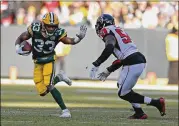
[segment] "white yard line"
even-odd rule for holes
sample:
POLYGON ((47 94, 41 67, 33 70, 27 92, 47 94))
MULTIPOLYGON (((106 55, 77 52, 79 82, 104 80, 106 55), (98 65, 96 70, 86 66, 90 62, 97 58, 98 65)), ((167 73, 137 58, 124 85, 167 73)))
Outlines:
MULTIPOLYGON (((94 81, 73 81, 72 86, 75 87, 83 87, 100 88, 117 88, 116 83, 116 81, 108 81, 104 82, 94 81)), ((138 89, 153 90, 168 90, 177 91, 178 89, 178 85, 154 85, 140 84, 136 84, 134 88, 134 89, 138 89)), ((9 84, 26 85, 34 85, 34 83, 32 79, 21 79, 13 80, 1 78, 1 84, 9 84)), ((56 85, 58 86, 67 86, 64 82, 60 82, 61 83, 56 85)))

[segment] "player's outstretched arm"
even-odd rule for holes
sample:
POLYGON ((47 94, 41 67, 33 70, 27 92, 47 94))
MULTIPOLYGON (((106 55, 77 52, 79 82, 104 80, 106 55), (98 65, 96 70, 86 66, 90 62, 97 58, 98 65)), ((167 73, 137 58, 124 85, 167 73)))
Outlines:
POLYGON ((96 61, 91 64, 93 64, 93 68, 92 66, 90 73, 90 77, 91 79, 95 79, 96 74, 100 65, 109 58, 109 57, 113 52, 116 42, 116 40, 114 36, 112 35, 107 35, 104 39, 106 47, 105 48, 100 56, 96 61))
POLYGON ((80 26, 80 32, 77 34, 76 35, 74 38, 67 37, 63 37, 60 41, 64 43, 65 44, 69 44, 74 45, 78 43, 84 38, 86 34, 87 28, 85 25, 81 25, 83 26, 80 26))
POLYGON ((31 34, 27 31, 24 32, 19 36, 15 42, 16 52, 17 53, 21 55, 28 53, 30 51, 23 51, 22 49, 23 45, 22 47, 21 44, 22 42, 31 38, 31 34))
POLYGON ((112 35, 108 35, 104 38, 105 44, 105 48, 99 58, 94 62, 93 61, 93 65, 97 67, 98 66, 99 66, 109 58, 109 57, 113 52, 116 42, 116 40, 114 36, 112 35))

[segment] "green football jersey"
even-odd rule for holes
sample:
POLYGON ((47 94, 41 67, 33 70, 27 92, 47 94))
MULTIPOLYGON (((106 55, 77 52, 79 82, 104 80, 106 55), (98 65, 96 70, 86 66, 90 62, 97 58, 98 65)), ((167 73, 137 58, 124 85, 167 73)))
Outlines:
POLYGON ((64 30, 66 29, 58 28, 54 31, 53 35, 47 36, 44 30, 43 31, 42 23, 40 22, 34 22, 36 23, 32 23, 27 29, 30 34, 31 34, 32 38, 32 52, 33 58, 35 61, 42 60, 42 64, 43 62, 45 63, 50 61, 47 60, 53 60, 53 58, 55 54, 55 50, 54 50, 56 46, 60 40, 61 39, 67 35, 67 32, 64 30))

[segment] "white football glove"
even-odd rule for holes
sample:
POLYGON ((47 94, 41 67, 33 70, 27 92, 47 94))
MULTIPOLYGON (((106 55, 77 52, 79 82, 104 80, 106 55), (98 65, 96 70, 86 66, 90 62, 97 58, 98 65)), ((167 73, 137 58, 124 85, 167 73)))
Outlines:
POLYGON ((95 79, 96 74, 99 68, 100 67, 96 67, 93 65, 90 71, 90 77, 91 79, 95 79))
POLYGON ((110 74, 110 73, 107 69, 98 75, 98 79, 102 81, 105 81, 106 79, 110 74))
POLYGON ((85 36, 87 31, 87 29, 86 25, 81 25, 80 27, 80 31, 77 35, 76 33, 77 38, 75 38, 75 41, 74 39, 75 43, 79 43, 85 36))
POLYGON ((26 56, 30 54, 29 51, 24 51, 21 49, 25 46, 24 45, 20 45, 18 44, 14 47, 16 48, 16 52, 17 54, 26 56))

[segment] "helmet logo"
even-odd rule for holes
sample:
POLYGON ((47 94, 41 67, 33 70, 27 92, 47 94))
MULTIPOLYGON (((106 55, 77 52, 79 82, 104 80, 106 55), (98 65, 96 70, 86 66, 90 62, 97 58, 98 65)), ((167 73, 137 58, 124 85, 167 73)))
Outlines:
POLYGON ((106 23, 112 24, 112 21, 111 20, 107 20, 106 23))

